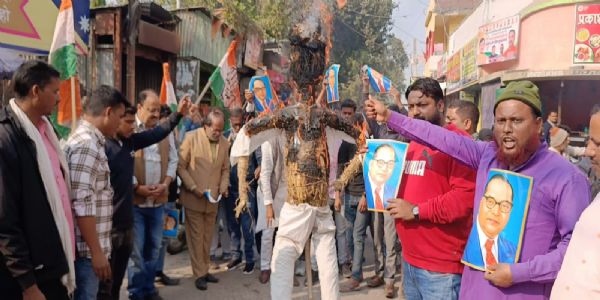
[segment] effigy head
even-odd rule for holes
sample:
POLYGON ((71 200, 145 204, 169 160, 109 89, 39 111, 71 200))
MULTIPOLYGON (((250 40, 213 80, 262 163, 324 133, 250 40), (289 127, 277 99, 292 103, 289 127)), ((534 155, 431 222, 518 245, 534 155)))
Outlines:
POLYGON ((328 61, 329 51, 331 47, 331 38, 332 16, 330 9, 322 0, 301 0, 294 2, 292 21, 292 27, 289 34, 289 38, 291 47, 290 56, 290 76, 299 95, 297 101, 308 102, 315 98, 315 93, 322 80, 328 61))

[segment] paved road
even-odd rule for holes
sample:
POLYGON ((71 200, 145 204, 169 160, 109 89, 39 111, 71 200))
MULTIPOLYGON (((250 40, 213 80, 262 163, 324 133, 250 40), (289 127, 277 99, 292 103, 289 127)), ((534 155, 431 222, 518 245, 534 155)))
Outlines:
MULTIPOLYGON (((193 299, 228 300, 257 300, 270 299, 270 289, 269 284, 261 284, 258 280, 259 273, 258 266, 254 273, 250 275, 244 275, 241 269, 229 271, 225 270, 226 262, 220 263, 220 270, 210 270, 221 281, 217 284, 209 284, 207 291, 200 291, 195 288, 188 254, 187 251, 176 255, 171 255, 167 254, 165 265, 165 273, 171 276, 182 279, 180 285, 173 287, 167 287, 159 285, 159 293, 166 300, 177 299, 189 300, 193 299)), ((352 293, 342 294, 342 299, 386 299, 384 296, 383 287, 372 289, 363 284, 363 288, 359 291, 352 293)), ((370 238, 364 251, 367 255, 365 267, 365 278, 372 276, 374 267, 372 256, 372 248, 370 238)), ((303 287, 304 278, 299 277, 300 287, 294 288, 293 299, 308 299, 307 288, 303 287)), ((318 284, 313 289, 314 299, 320 299, 320 290, 318 284)), ((121 299, 127 299, 127 293, 124 287, 121 292, 121 299)), ((398 278, 395 284, 397 290, 401 286, 398 278)), ((347 279, 341 277, 339 281, 343 284, 347 279)), ((399 297, 395 299, 403 299, 399 297)))

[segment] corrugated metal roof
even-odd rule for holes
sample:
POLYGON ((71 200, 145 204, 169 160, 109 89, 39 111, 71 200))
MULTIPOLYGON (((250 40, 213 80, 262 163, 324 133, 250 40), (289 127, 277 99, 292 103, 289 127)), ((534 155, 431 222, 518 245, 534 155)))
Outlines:
POLYGON ((196 58, 212 65, 217 66, 220 61, 227 50, 233 38, 231 35, 225 38, 222 37, 222 31, 216 34, 214 40, 211 36, 211 27, 212 19, 200 10, 181 10, 174 12, 181 20, 176 27, 175 31, 179 36, 181 40, 181 49, 179 53, 179 57, 187 57, 196 58))

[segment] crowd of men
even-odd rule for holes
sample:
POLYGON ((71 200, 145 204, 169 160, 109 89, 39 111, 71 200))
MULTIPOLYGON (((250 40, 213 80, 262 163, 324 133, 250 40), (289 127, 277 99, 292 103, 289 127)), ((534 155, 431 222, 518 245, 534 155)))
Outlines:
MULTIPOLYGON (((246 180, 249 184, 248 208, 236 216, 235 209, 239 196, 238 167, 230 164, 230 148, 245 122, 257 115, 249 109, 234 108, 227 112, 230 128, 226 131, 226 112, 203 103, 195 107, 188 98, 180 99, 176 113, 162 105, 155 90, 141 91, 134 107, 113 87, 100 86, 83 101, 83 117, 66 141, 59 141, 48 118, 57 103, 60 84, 59 73, 43 61, 29 61, 19 67, 11 80, 15 97, 0 113, 0 294, 7 299, 79 299, 117 299, 127 273, 129 299, 161 299, 154 283, 158 279, 167 285, 177 285, 180 281, 162 272, 168 238, 164 237, 165 213, 178 203, 185 210, 185 237, 196 287, 201 291, 220 281, 209 271, 219 268, 218 259, 227 261, 228 271, 242 267, 245 275, 260 269, 258 281, 263 284, 270 282, 274 238, 287 193, 284 140, 272 139, 251 154, 246 180)), ((405 93, 409 110, 370 98, 364 104, 364 114, 351 99, 342 100, 338 114, 347 121, 367 129, 368 138, 400 140, 409 144, 399 193, 388 199, 387 213, 367 210, 366 189, 362 169, 341 188, 333 188, 355 156, 365 151, 343 140, 337 153, 331 154, 329 206, 334 211, 324 218, 334 219, 340 278, 348 278, 333 295, 361 290, 364 280, 369 288, 383 287, 386 298, 397 297, 396 280, 401 273, 403 294, 406 299, 561 299, 573 298, 592 299, 598 295, 600 232, 594 219, 600 212, 599 201, 591 202, 598 189, 593 188, 600 170, 600 108, 592 110, 587 148, 569 147, 570 129, 559 126, 556 112, 549 112, 547 122, 542 121, 543 108, 537 87, 529 81, 511 82, 498 97, 494 109, 494 128, 476 131, 480 113, 474 103, 460 100, 447 103, 437 80, 422 77, 409 86, 405 93), (499 263, 497 250, 486 244, 485 273, 464 265, 460 262, 475 218, 483 212, 499 215, 506 213, 500 206, 483 204, 492 188, 486 185, 489 169, 507 170, 532 177, 534 182, 518 262, 513 264, 499 263), (376 275, 365 280, 363 270, 367 232, 372 236, 376 275)), ((313 264, 314 279, 323 273, 313 264)), ((302 273, 303 263, 298 262, 296 273, 302 273)), ((252 94, 246 91, 246 101, 252 101, 252 94)), ((376 198, 386 193, 377 189, 376 198)), ((378 178, 369 178, 376 186, 378 178)))

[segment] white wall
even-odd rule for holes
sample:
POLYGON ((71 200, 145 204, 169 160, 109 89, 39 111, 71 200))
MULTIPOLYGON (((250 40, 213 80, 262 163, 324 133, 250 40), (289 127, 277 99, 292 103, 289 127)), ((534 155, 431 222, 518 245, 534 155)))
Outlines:
POLYGON ((483 0, 479 6, 475 9, 471 15, 467 17, 455 32, 450 37, 449 39, 448 58, 472 39, 477 36, 479 27, 485 24, 504 18, 516 15, 523 9, 536 1, 534 0, 483 0))

